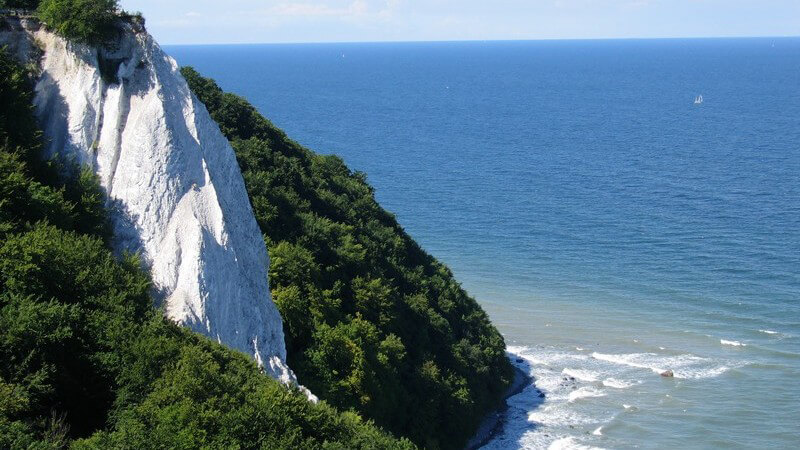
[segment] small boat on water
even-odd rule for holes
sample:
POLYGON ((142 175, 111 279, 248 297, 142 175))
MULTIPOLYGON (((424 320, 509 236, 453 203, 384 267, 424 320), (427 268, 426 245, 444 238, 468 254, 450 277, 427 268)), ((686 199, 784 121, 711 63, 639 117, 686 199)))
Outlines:
POLYGON ((694 104, 697 105, 702 104, 703 102, 703 97, 702 95, 698 95, 695 99, 694 104))

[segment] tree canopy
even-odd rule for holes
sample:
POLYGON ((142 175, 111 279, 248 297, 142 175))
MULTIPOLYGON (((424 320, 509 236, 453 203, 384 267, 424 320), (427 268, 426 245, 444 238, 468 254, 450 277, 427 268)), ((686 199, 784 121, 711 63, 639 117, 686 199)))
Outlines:
POLYGON ((96 45, 105 43, 114 35, 115 23, 117 19, 118 0, 41 0, 38 9, 39 19, 55 31, 70 40, 96 45))

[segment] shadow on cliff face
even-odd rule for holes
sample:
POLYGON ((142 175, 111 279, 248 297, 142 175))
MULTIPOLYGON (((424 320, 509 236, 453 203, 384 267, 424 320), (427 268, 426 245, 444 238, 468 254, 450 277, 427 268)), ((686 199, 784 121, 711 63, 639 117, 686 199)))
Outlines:
POLYGON ((49 73, 43 72, 36 83, 34 103, 36 116, 40 126, 44 132, 43 159, 59 158, 75 164, 80 164, 75 155, 71 155, 72 151, 65 151, 69 134, 69 107, 56 82, 49 73))
POLYGON ((133 30, 127 29, 121 30, 119 36, 111 43, 97 49, 96 55, 97 59, 97 68, 102 79, 108 86, 115 85, 123 85, 127 98, 141 95, 153 89, 156 84, 156 74, 148 60, 150 56, 146 50, 147 45, 139 40, 133 30))
POLYGON ((38 59, 41 55, 40 51, 36 46, 33 39, 27 30, 36 30, 40 27, 36 22, 18 17, 8 16, 0 17, 0 47, 7 47, 10 54, 14 55, 23 66, 30 60, 38 59))
MULTIPOLYGON (((143 245, 137 225, 138 217, 129 211, 122 201, 109 198, 105 190, 107 202, 107 208, 112 226, 113 233, 112 240, 112 247, 118 255, 124 252, 143 256, 143 245)), ((142 265, 146 268, 146 261, 142 260, 142 265)))

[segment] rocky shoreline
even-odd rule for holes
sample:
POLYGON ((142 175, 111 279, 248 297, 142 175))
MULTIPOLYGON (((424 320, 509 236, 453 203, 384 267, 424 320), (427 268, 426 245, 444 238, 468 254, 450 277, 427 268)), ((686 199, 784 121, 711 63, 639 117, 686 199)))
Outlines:
POLYGON ((508 408, 507 399, 522 392, 525 388, 533 383, 533 378, 514 364, 514 379, 505 394, 503 404, 496 410, 492 412, 484 419, 473 437, 468 442, 465 448, 469 450, 477 449, 485 445, 501 431, 505 425, 508 408))

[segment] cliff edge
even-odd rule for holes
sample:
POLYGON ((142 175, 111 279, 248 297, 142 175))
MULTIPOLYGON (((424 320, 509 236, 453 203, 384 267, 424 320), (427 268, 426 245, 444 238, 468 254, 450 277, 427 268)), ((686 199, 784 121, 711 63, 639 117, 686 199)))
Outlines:
POLYGON ((191 93, 174 60, 165 54, 148 33, 132 24, 124 24, 111 48, 100 48, 69 42, 29 19, 9 19, 0 33, 0 45, 5 45, 25 63, 38 62, 41 71, 35 90, 35 111, 46 136, 45 157, 59 157, 93 169, 106 192, 114 234, 114 251, 139 253, 153 280, 154 296, 172 320, 232 348, 250 354, 268 374, 286 383, 297 382, 287 364, 281 317, 271 299, 267 280, 268 254, 249 201, 233 149, 197 98, 191 93))

